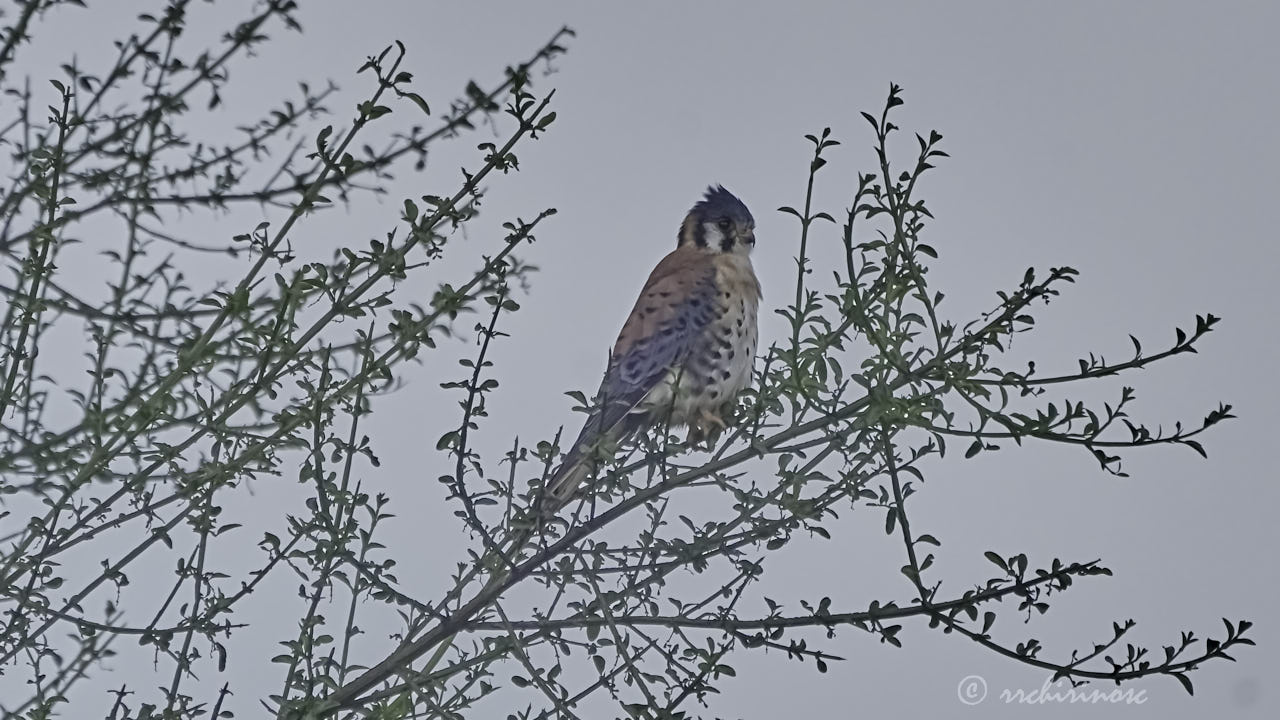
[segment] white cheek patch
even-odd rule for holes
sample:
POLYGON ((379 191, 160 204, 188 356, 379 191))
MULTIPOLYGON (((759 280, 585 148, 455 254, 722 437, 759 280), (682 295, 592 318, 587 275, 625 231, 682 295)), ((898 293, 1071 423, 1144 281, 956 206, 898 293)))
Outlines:
POLYGON ((717 223, 704 223, 704 236, 708 249, 735 254, 749 254, 751 249, 750 245, 730 237, 730 246, 726 249, 724 245, 726 238, 725 232, 720 229, 717 223))
POLYGON ((704 232, 704 238, 708 248, 719 250, 724 238, 723 234, 716 223, 708 222, 703 224, 704 232))

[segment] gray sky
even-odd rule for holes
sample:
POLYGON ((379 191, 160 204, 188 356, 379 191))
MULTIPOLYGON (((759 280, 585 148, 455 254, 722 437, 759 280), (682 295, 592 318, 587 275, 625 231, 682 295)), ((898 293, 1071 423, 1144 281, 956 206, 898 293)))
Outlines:
MULTIPOLYGON (((1136 618, 1135 638, 1157 649, 1184 629, 1220 634, 1220 617, 1254 619, 1256 647, 1195 673, 1194 699, 1167 677, 1144 681, 1145 705, 1089 708, 1101 717, 1273 717, 1280 697, 1266 679, 1280 670, 1280 635, 1268 614, 1280 585, 1271 552, 1280 540, 1272 514, 1280 498, 1269 450, 1280 422, 1279 353, 1270 284, 1278 260, 1270 211, 1278 194, 1280 6, 1274 3, 587 3, 329 4, 303 15, 306 35, 280 37, 232 87, 221 122, 249 116, 297 80, 333 78, 344 88, 342 115, 365 89, 354 68, 391 40, 404 40, 425 95, 438 110, 468 78, 486 83, 567 23, 580 33, 543 87, 555 86, 558 120, 548 136, 520 151, 522 173, 497 181, 473 237, 491 243, 502 219, 559 208, 526 257, 542 268, 519 316, 519 331, 497 349, 505 389, 493 399, 483 441, 494 451, 576 420, 562 391, 596 386, 605 354, 650 267, 674 245, 677 223, 707 183, 723 183, 746 201, 758 219, 756 265, 765 290, 764 343, 781 335, 782 319, 773 314, 794 286, 795 222, 773 209, 802 202, 809 149, 802 136, 829 126, 844 144, 832 152, 817 189, 820 206, 834 214, 847 206, 858 171, 870 170, 870 130, 857 111, 880 109, 890 81, 903 85, 907 104, 897 120, 908 131, 940 130, 950 157, 929 177, 923 192, 937 220, 926 233, 941 253, 930 282, 947 293, 947 316, 964 321, 995 303, 994 291, 1015 285, 1027 267, 1073 266, 1083 273, 1075 287, 1038 314, 1037 332, 1019 337, 1013 357, 1035 360, 1043 372, 1068 371, 1088 352, 1127 357, 1131 332, 1153 351, 1205 311, 1225 318, 1195 356, 1184 356, 1107 386, 1091 399, 1110 399, 1124 383, 1138 388, 1137 420, 1196 424, 1221 399, 1240 417, 1209 434, 1207 462, 1183 447, 1127 454, 1128 480, 1104 475, 1082 451, 1034 444, 963 461, 956 455, 930 465, 912 525, 943 539, 938 571, 956 591, 988 576, 983 550, 1027 551, 1034 561, 1104 559, 1116 576, 1080 582, 1022 632, 1042 639, 1053 657, 1109 636, 1111 621, 1136 618)), ((824 674, 774 654, 744 652, 707 714, 722 717, 1074 717, 1086 711, 1078 706, 1007 707, 995 697, 1001 689, 1037 689, 1045 675, 910 622, 898 650, 849 628, 830 647, 848 660, 824 674), (992 695, 975 711, 957 701, 957 684, 968 675, 983 675, 992 695)), ((422 417, 435 384, 456 365, 415 368, 408 388, 381 402, 371 431, 384 466, 368 479, 396 493, 398 519, 386 541, 401 560, 401 580, 420 574, 420 596, 438 595, 432 578, 451 571, 457 528, 435 482, 448 458, 422 455, 455 416, 422 417)), ((770 567, 766 595, 790 601, 829 595, 850 609, 909 596, 898 541, 883 537, 881 513, 845 514, 832 542, 789 547, 789 563, 770 567)), ((399 203, 452 181, 459 161, 442 152, 425 177, 404 173, 384 203, 368 202, 305 232, 375 237, 393 224, 399 203)), ((244 716, 279 681, 232 676, 244 716)), ((275 634, 257 633, 234 641, 234 654, 277 653, 275 634)), ((264 482, 245 512, 289 495, 264 482)), ((113 28, 80 26, 86 53, 113 28)), ((1003 631, 1015 631, 1012 606, 1003 631)))

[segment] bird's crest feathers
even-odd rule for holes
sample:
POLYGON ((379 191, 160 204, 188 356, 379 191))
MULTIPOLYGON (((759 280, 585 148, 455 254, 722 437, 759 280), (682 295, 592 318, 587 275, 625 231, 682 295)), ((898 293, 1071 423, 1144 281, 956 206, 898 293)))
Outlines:
POLYGON ((744 203, 732 193, 720 185, 708 186, 702 200, 695 204, 689 213, 705 219, 727 216, 737 221, 744 221, 754 224, 754 220, 750 212, 744 203))

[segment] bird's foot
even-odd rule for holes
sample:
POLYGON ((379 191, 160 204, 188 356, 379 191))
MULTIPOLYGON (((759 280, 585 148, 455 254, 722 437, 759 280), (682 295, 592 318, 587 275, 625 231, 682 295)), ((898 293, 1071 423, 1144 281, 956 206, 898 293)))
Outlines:
POLYGON ((713 411, 704 409, 690 422, 689 429, 685 444, 690 446, 705 441, 709 448, 721 432, 728 428, 720 416, 713 411))
POLYGON ((700 419, 705 426, 715 426, 718 432, 727 429, 727 425, 719 415, 712 411, 704 409, 700 414, 700 419))

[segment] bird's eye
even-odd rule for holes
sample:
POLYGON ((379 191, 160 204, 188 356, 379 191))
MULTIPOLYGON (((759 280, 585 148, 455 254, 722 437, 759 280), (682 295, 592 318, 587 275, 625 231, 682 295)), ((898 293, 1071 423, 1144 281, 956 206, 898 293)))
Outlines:
POLYGON ((718 227, 724 231, 728 231, 731 225, 731 221, 726 217, 721 217, 717 222, 718 227))

